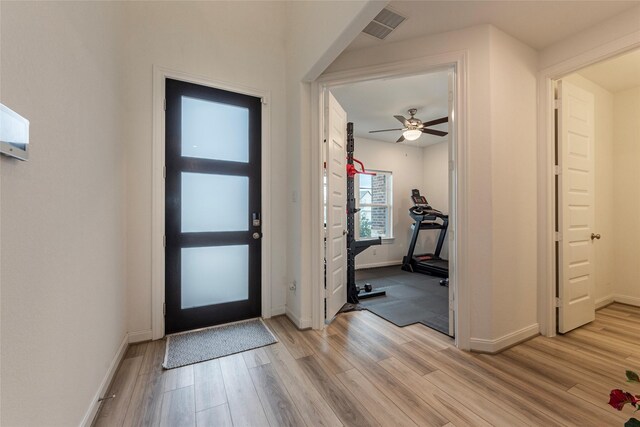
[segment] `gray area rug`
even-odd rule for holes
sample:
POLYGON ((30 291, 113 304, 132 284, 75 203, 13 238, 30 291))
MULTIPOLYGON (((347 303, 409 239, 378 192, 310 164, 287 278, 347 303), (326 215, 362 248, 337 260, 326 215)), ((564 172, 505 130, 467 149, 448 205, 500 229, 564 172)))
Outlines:
POLYGON ((225 356, 272 344, 277 342, 275 335, 270 331, 261 319, 254 319, 246 321, 204 329, 171 335, 167 337, 165 358, 162 366, 166 369, 171 369, 225 356))

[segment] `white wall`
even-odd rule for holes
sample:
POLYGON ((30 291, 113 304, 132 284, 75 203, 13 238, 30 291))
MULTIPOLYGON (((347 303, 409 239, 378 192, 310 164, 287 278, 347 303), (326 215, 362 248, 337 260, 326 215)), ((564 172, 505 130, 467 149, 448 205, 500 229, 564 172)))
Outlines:
POLYGON ((537 55, 535 51, 492 26, 484 25, 462 30, 367 48, 341 55, 327 71, 339 71, 450 52, 465 51, 468 56, 468 95, 467 118, 468 122, 467 206, 468 212, 467 237, 469 244, 467 260, 469 279, 464 285, 470 301, 470 324, 471 346, 480 350, 494 351, 514 340, 526 338, 538 332, 536 307, 537 276, 536 193, 536 89, 537 55))
POLYGON ((602 235, 602 239, 594 242, 594 256, 595 298, 597 304, 610 302, 613 297, 616 275, 614 250, 618 247, 614 234, 613 228, 619 211, 614 208, 614 157, 613 135, 614 131, 613 116, 613 107, 614 95, 607 90, 578 74, 573 74, 562 79, 571 83, 593 94, 595 107, 594 121, 595 133, 594 137, 595 151, 595 205, 594 232, 602 235))
MULTIPOLYGON (((357 269, 378 267, 388 265, 399 265, 407 252, 412 232, 411 227, 414 222, 409 215, 408 210, 413 204, 410 198, 412 188, 418 188, 434 208, 449 214, 448 161, 448 142, 429 145, 424 148, 406 145, 386 143, 380 141, 356 137, 354 157, 364 162, 366 169, 389 171, 393 172, 393 218, 394 240, 384 241, 382 245, 369 248, 357 256, 355 265, 357 269)), ((416 247, 416 253, 433 252, 437 243, 438 232, 421 232, 416 247)), ((446 239, 441 256, 446 259, 448 255, 448 242, 446 239)))
POLYGON ((640 5, 624 12, 600 23, 592 26, 579 33, 565 39, 540 51, 539 58, 539 69, 544 69, 553 66, 569 59, 574 58, 586 52, 600 49, 606 44, 625 37, 631 37, 635 34, 636 41, 640 35, 640 5))
MULTIPOLYGON (((441 142, 435 144, 429 145, 423 148, 423 162, 422 166, 423 176, 423 184, 421 188, 421 194, 425 196, 432 207, 446 214, 450 214, 449 201, 449 173, 448 169, 449 159, 449 142, 441 142)), ((420 243, 423 249, 421 252, 433 252, 437 244, 439 233, 434 230, 429 232, 423 232, 419 235, 420 243)), ((444 259, 449 259, 449 237, 447 233, 443 246, 440 257, 444 259)))
POLYGON ((512 336, 524 337, 537 332, 536 313, 537 258, 535 225, 536 221, 536 171, 535 167, 536 145, 536 82, 537 60, 536 52, 492 26, 479 26, 471 28, 402 42, 402 48, 392 43, 349 53, 338 58, 328 71, 337 71, 442 53, 464 50, 468 55, 468 154, 468 181, 467 196, 469 249, 467 262, 470 281, 465 284, 471 304, 470 319, 471 345, 479 349, 492 351, 496 349, 512 336))
POLYGON ((492 174, 492 227, 493 249, 491 255, 491 262, 493 266, 492 301, 492 335, 496 340, 522 330, 524 335, 537 332, 537 238, 536 231, 537 211, 536 188, 537 183, 536 156, 536 95, 537 54, 534 50, 498 29, 491 27, 491 84, 492 174))
MULTIPOLYGON (((311 83, 386 5, 385 1, 361 1, 345 1, 286 2, 287 31, 286 36, 286 66, 288 167, 287 171, 289 199, 287 251, 289 281, 298 283, 296 288, 288 292, 286 300, 286 314, 298 327, 307 328, 311 326, 311 263, 311 219, 312 213, 311 202, 312 186, 320 185, 311 179, 311 151, 312 131, 311 108, 311 83)), ((314 262, 321 263, 320 258, 314 262)))
POLYGON ((118 3, 1 2, 1 55, 2 102, 31 120, 31 153, 28 163, 1 157, 2 253, 1 285, 2 343, 2 426, 71 426, 80 424, 126 334, 125 277, 125 198, 121 69, 122 28, 118 3))
POLYGON ((285 74, 285 5, 279 2, 195 2, 186 4, 169 2, 130 2, 125 5, 126 28, 125 62, 124 107, 126 116, 127 200, 127 260, 129 331, 141 338, 150 338, 151 322, 151 245, 152 119, 152 67, 156 65, 220 81, 271 91, 271 205, 272 239, 271 252, 278 255, 272 257, 272 309, 280 313, 284 311, 285 298, 287 238, 288 229, 287 214, 287 170, 285 74))
POLYGON ((615 213, 614 232, 615 245, 614 252, 614 263, 616 275, 615 292, 615 300, 640 306, 640 253, 638 249, 640 242, 640 181, 640 86, 628 90, 616 92, 614 96, 614 204, 613 208, 615 213))
POLYGON ((369 268, 386 265, 399 265, 407 252, 411 234, 411 226, 413 222, 407 210, 413 205, 410 200, 411 189, 420 187, 422 180, 422 166, 423 149, 418 147, 384 142, 356 137, 354 157, 363 162, 367 170, 380 170, 392 172, 393 192, 393 220, 394 240, 386 241, 380 246, 372 246, 356 257, 356 268, 369 268))

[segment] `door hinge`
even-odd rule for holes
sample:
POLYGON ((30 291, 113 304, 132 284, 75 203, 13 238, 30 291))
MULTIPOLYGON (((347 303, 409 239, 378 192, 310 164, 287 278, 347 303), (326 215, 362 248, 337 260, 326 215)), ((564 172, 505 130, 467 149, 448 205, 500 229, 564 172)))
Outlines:
POLYGON ((555 234, 554 238, 556 242, 562 241, 562 234, 559 232, 555 232, 555 234))
POLYGON ((167 248, 166 247, 166 235, 163 235, 163 247, 167 248))
POLYGON ((163 178, 167 179, 166 178, 166 166, 167 165, 163 166, 163 178))
POLYGON ((166 303, 163 303, 163 316, 166 316, 166 303))
POLYGON ((262 97, 261 99, 261 103, 264 105, 268 105, 268 101, 266 97, 262 97))
POLYGON ((559 165, 554 165, 554 175, 561 175, 561 169, 559 165))
POLYGON ((165 112, 166 110, 166 105, 167 107, 166 99, 167 98, 163 99, 163 108, 165 112))
POLYGON ((554 102, 554 109, 558 109, 561 108, 561 99, 555 99, 554 102))
POLYGON ((556 308, 560 308, 561 306, 562 301, 561 300, 559 297, 556 297, 555 300, 555 306, 556 308))

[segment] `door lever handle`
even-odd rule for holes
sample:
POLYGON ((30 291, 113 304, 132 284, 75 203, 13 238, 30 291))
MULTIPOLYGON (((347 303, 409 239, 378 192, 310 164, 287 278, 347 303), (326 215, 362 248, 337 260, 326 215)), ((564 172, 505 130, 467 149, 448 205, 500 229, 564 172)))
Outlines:
POLYGON ((592 233, 591 236, 591 240, 593 241, 594 239, 598 239, 598 241, 601 237, 601 235, 600 234, 596 234, 592 233))

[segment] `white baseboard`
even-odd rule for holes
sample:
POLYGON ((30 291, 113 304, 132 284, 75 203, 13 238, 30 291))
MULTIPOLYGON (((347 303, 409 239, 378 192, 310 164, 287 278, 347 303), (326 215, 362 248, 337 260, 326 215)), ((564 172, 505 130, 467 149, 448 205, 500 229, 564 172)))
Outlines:
POLYGON ((286 310, 284 305, 277 307, 273 307, 271 310, 271 317, 281 315, 286 313, 286 310))
POLYGON ((298 329, 307 329, 311 328, 312 324, 312 322, 310 318, 301 318, 292 312, 287 308, 285 312, 286 316, 291 320, 298 329))
POLYGON ((92 424, 99 408, 100 404, 97 400, 106 394, 118 367, 126 352, 129 340, 129 334, 125 334, 117 352, 112 360, 110 365, 98 389, 91 402, 92 402, 81 422, 81 426, 86 427, 90 427, 92 424))
POLYGON ((397 261, 386 261, 374 263, 364 264, 359 264, 356 266, 356 270, 384 267, 391 266, 400 266, 402 263, 401 259, 397 261))
POLYGON ((595 306, 596 310, 597 310, 610 304, 614 302, 614 295, 612 294, 607 296, 600 298, 595 301, 595 306))
POLYGON ((133 332, 128 333, 128 342, 131 343, 135 343, 152 340, 152 330, 148 329, 150 330, 145 330, 133 332))
POLYGON ((640 298, 636 297, 627 296, 618 294, 614 294, 612 299, 616 302, 640 307, 640 298))
POLYGON ((507 348, 517 344, 535 336, 539 334, 539 324, 536 323, 493 340, 474 338, 470 338, 470 349, 473 351, 492 354, 497 353, 507 348))

